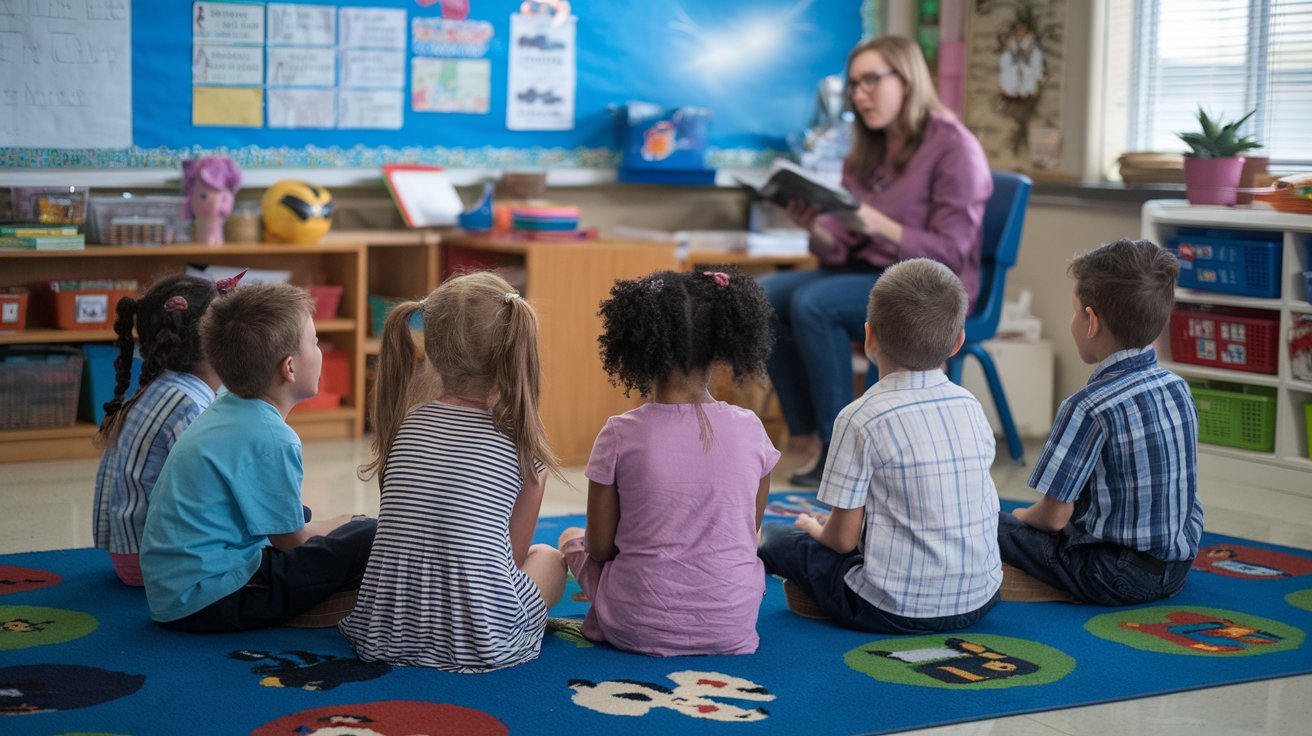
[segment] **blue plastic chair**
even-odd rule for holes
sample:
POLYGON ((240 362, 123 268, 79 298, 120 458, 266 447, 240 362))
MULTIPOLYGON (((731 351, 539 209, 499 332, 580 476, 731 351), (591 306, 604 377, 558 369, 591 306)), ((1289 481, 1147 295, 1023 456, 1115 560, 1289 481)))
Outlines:
POLYGON ((1007 271, 1016 263, 1032 182, 1030 178, 1021 174, 1006 172, 992 172, 993 192, 987 204, 982 225, 983 252, 980 273, 980 288, 973 313, 967 317, 964 328, 965 338, 962 349, 947 361, 947 376, 960 386, 965 357, 970 354, 979 360, 1001 423, 1011 459, 1023 464, 1023 447, 1003 389, 996 365, 981 343, 995 336, 1002 309, 1007 271))

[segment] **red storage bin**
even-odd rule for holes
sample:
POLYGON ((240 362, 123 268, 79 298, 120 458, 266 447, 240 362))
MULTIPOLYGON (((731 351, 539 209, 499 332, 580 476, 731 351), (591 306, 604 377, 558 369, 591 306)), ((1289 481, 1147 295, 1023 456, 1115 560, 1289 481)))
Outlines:
POLYGON ((125 280, 99 280, 95 281, 49 281, 48 286, 53 306, 54 325, 63 330, 96 330, 112 328, 115 321, 117 303, 122 297, 136 296, 137 285, 135 281, 125 280))
POLYGON ((1170 344, 1173 361, 1255 373, 1277 374, 1279 336, 1279 317, 1277 313, 1254 309, 1200 305, 1180 305, 1172 314, 1169 328, 1170 344))
POLYGON ((25 328, 28 297, 27 291, 20 287, 2 287, 0 291, 0 332, 21 331, 25 328))

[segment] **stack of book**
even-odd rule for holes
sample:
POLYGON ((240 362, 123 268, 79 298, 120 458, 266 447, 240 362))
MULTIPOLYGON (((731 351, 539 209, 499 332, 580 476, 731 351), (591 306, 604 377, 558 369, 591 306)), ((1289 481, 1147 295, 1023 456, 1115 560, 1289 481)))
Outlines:
POLYGON ((73 250, 85 248, 85 236, 78 232, 78 226, 73 224, 62 225, 54 224, 0 224, 0 250, 73 250))

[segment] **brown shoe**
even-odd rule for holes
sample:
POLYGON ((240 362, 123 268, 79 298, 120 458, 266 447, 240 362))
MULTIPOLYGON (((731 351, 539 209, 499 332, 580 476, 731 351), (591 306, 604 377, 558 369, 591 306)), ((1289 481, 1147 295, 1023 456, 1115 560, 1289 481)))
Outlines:
POLYGON ((348 590, 335 593, 319 604, 307 611, 285 622, 282 626, 301 628, 328 628, 334 626, 353 611, 357 600, 358 590, 348 590))
POLYGON ((1070 593, 1050 586, 1015 567, 1006 563, 1002 564, 1003 578, 1000 591, 1002 600, 1020 602, 1062 602, 1079 603, 1078 599, 1070 593))
POLYGON ((824 612, 816 601, 807 594, 796 584, 786 578, 783 582, 783 588, 787 606, 793 613, 803 617, 818 620, 829 620, 829 616, 824 612))

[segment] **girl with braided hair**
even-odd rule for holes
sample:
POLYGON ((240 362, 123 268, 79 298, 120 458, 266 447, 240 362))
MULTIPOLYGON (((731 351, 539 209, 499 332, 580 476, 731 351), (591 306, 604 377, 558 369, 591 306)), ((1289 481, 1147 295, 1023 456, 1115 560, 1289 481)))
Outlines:
POLYGON ((221 288, 212 281, 191 276, 171 276, 158 282, 139 298, 121 298, 116 307, 116 382, 113 398, 104 405, 106 414, 94 443, 105 450, 96 477, 94 509, 94 538, 97 547, 108 551, 119 578, 128 586, 143 586, 138 554, 149 498, 165 458, 180 435, 212 401, 221 383, 202 353, 199 328, 200 319, 221 288), (132 338, 135 330, 143 363, 137 392, 130 398, 126 397, 137 342, 132 338))
POLYGON ((586 529, 568 528, 560 537, 561 552, 592 605, 582 625, 583 636, 625 650, 657 656, 754 653, 759 642, 755 627, 764 587, 764 572, 755 549, 769 489, 769 475, 780 456, 754 413, 714 399, 708 389, 713 367, 728 366, 736 380, 761 375, 772 344, 769 303, 758 282, 734 270, 685 273, 666 271, 635 280, 618 282, 600 308, 604 332, 600 339, 602 363, 616 385, 639 392, 649 403, 608 420, 596 439, 586 473, 589 480, 586 529))

